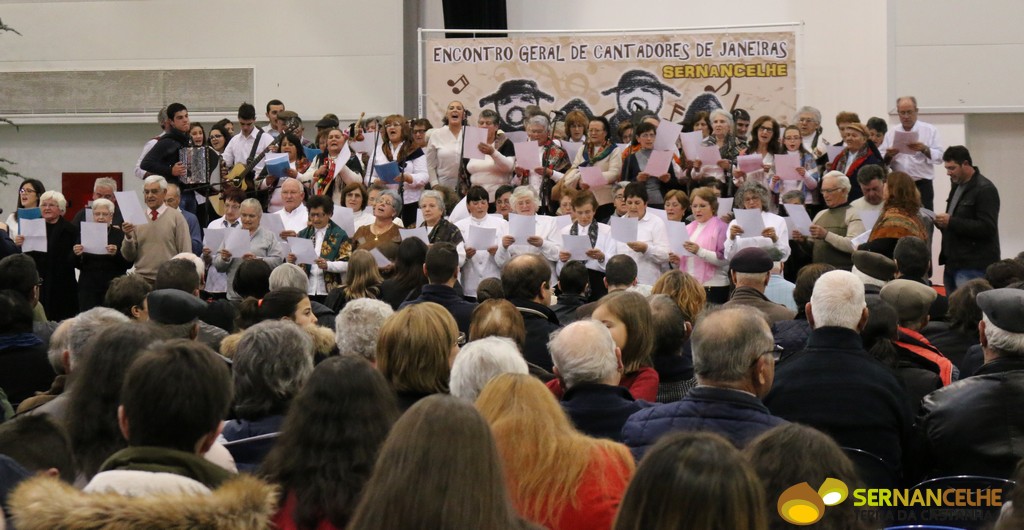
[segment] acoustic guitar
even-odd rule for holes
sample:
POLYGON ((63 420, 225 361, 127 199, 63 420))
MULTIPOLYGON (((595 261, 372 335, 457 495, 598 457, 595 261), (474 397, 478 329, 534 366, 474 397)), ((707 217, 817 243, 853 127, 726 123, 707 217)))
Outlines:
MULTIPOLYGON (((243 192, 256 187, 256 181, 264 178, 254 179, 249 175, 253 170, 265 157, 272 147, 280 145, 287 135, 298 129, 300 125, 296 122, 291 122, 285 130, 255 157, 245 164, 239 162, 235 164, 221 180, 221 189, 240 188, 243 192)), ((224 216, 224 203, 222 193, 211 194, 208 199, 215 212, 220 216, 224 216)))

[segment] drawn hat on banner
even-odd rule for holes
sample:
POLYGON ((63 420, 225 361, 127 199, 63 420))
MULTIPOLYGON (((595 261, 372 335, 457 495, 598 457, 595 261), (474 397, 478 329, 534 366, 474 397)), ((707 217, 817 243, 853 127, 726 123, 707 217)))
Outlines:
POLYGON ((602 91, 601 95, 608 95, 615 94, 617 110, 611 120, 612 130, 616 129, 620 122, 636 112, 645 110, 649 110, 657 114, 661 110, 664 100, 663 92, 668 92, 676 96, 680 96, 679 92, 674 88, 661 82, 653 73, 642 70, 629 70, 620 77, 618 85, 602 91))
POLYGON ((589 119, 595 117, 589 106, 580 98, 573 98, 562 107, 559 111, 563 116, 575 110, 582 111, 587 117, 589 119))
POLYGON ((677 96, 681 94, 674 88, 659 81, 655 75, 649 72, 641 70, 630 70, 623 74, 620 78, 617 86, 605 90, 600 93, 603 95, 609 95, 616 92, 629 91, 642 87, 649 87, 657 89, 659 91, 668 91, 677 96))
POLYGON ((550 102, 554 102, 554 97, 544 92, 538 88, 536 81, 528 79, 513 79, 502 83, 496 92, 483 98, 478 102, 481 107, 493 104, 495 109, 502 121, 501 128, 506 131, 523 130, 527 118, 526 108, 531 105, 539 105, 541 98, 550 102))

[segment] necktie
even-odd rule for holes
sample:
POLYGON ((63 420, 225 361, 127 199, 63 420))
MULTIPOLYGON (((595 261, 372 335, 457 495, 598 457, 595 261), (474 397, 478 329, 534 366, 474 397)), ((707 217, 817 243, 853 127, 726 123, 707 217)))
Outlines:
POLYGON ((154 221, 156 221, 158 217, 158 210, 151 210, 151 219, 154 221))

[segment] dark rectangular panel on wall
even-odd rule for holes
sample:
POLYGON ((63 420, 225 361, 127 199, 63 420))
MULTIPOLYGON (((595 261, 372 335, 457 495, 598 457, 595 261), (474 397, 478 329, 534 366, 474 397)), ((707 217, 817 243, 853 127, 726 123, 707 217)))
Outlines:
MULTIPOLYGON (((506 0, 442 0, 445 29, 488 29, 503 30, 508 29, 507 20, 506 0)), ((507 33, 495 32, 483 32, 472 34, 446 33, 446 38, 467 38, 472 36, 480 38, 491 37, 505 37, 507 33)))
POLYGON ((7 116, 25 115, 72 115, 152 113, 175 101, 183 103, 193 112, 234 112, 241 101, 253 101, 254 77, 252 68, 224 68, 218 69, 141 70, 11 72, 0 73, 0 115, 7 116))

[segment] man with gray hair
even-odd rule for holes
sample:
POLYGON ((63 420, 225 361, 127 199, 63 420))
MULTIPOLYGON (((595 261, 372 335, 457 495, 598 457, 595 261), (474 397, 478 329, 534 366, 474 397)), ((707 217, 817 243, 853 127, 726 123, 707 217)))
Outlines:
POLYGON ((1017 435, 1024 427, 1024 421, 1018 412, 1024 405, 1024 290, 1003 288, 982 292, 977 295, 977 302, 983 314, 978 333, 986 362, 971 377, 953 383, 926 396, 923 401, 917 429, 920 446, 915 453, 921 456, 920 472, 929 476, 961 475, 965 474, 1009 478, 1017 462, 1024 458, 1024 450, 1017 435))
POLYGON ((459 351, 452 366, 449 385, 451 395, 470 402, 474 402, 485 386, 493 378, 504 373, 529 374, 527 364, 513 341, 504 337, 491 336, 470 342, 459 351))
POLYGON ((562 385, 566 390, 562 398, 562 406, 578 430, 590 436, 621 441, 622 426, 630 415, 650 405, 642 401, 636 402, 627 389, 618 385, 623 371, 621 351, 616 345, 608 329, 598 321, 588 319, 575 322, 553 334, 547 345, 554 364, 553 373, 561 379, 562 385))
POLYGON ((638 412, 629 418, 622 430, 624 440, 638 461, 661 436, 673 431, 710 431, 723 435, 739 448, 759 434, 785 422, 771 414, 761 400, 772 387, 775 367, 775 344, 767 321, 762 313, 752 307, 738 306, 711 312, 698 322, 691 338, 694 368, 698 385, 678 402, 660 405, 638 412))
POLYGON ((336 340, 340 355, 360 356, 375 364, 376 358, 377 340, 384 323, 394 312, 390 305, 379 300, 364 298, 348 302, 337 317, 335 322, 336 340))
MULTIPOLYGON (((774 414, 793 422, 798 422, 818 429, 833 437, 839 445, 869 452, 885 461, 892 470, 900 469, 904 449, 913 425, 912 415, 904 389, 891 370, 864 350, 860 334, 866 323, 868 314, 863 283, 849 271, 835 270, 823 274, 815 283, 810 302, 806 305, 806 317, 812 328, 804 350, 790 357, 778 367, 774 387, 764 401, 774 414)), ((886 487, 869 483, 868 487, 886 487)))
POLYGON ((859 215, 859 211, 852 208, 848 200, 851 189, 850 181, 846 175, 838 171, 830 171, 822 178, 820 189, 827 208, 820 211, 814 218, 807 235, 794 230, 791 238, 804 245, 810 245, 813 263, 827 263, 839 269, 850 270, 853 266, 851 254, 855 249, 852 240, 864 232, 865 227, 859 215))
MULTIPOLYGON (((114 204, 113 218, 111 224, 115 226, 120 226, 123 222, 122 214, 117 204, 115 193, 118 191, 117 181, 110 177, 100 177, 94 181, 92 199, 86 208, 92 208, 92 201, 99 199, 106 199, 110 201, 114 204)), ((85 219, 86 207, 77 212, 72 221, 78 227, 85 219)))
POLYGON ((147 210, 148 223, 136 227, 133 223, 124 222, 122 228, 125 235, 121 251, 122 256, 127 260, 134 263, 136 273, 151 284, 155 281, 157 271, 161 264, 169 260, 178 253, 193 251, 188 225, 183 216, 178 210, 169 208, 165 203, 168 185, 167 180, 160 175, 151 175, 144 180, 143 195, 147 210))

